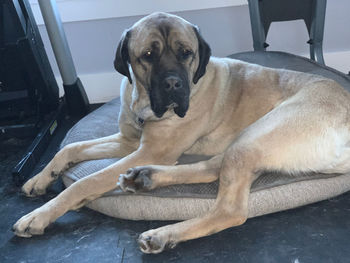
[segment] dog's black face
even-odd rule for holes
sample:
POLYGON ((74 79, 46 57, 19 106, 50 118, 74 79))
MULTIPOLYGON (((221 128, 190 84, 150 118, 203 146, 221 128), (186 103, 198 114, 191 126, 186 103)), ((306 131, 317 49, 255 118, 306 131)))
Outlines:
POLYGON ((165 14, 157 14, 146 19, 140 22, 124 34, 118 47, 115 62, 115 68, 121 73, 128 77, 130 84, 132 81, 127 63, 130 63, 136 80, 138 85, 142 85, 146 90, 148 94, 152 110, 158 118, 162 117, 166 111, 170 108, 180 117, 184 117, 189 107, 191 85, 191 81, 195 84, 204 75, 206 66, 209 60, 210 54, 210 49, 208 45, 199 34, 197 28, 189 24, 180 18, 165 14))
POLYGON ((148 91, 152 110, 157 117, 162 117, 169 107, 173 107, 175 113, 180 117, 184 117, 189 107, 189 98, 190 92, 188 72, 185 66, 188 61, 193 59, 193 51, 188 49, 179 47, 177 51, 166 45, 161 52, 157 46, 157 42, 156 41, 153 45, 153 49, 146 53, 144 60, 152 66, 150 81, 150 85, 148 91))

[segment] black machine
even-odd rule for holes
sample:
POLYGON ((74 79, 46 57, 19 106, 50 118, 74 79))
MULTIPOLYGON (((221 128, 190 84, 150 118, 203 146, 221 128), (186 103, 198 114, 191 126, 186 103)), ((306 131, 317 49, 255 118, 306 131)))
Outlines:
POLYGON ((1 1, 0 10, 0 100, 0 123, 2 136, 26 136, 35 131, 35 125, 48 113, 52 112, 58 108, 59 100, 58 87, 54 75, 52 71, 37 27, 29 8, 26 6, 28 3, 16 0, 12 1, 1 1))
MULTIPOLYGON (((59 100, 59 90, 53 72, 49 63, 47 55, 29 4, 27 0, 0 0, 0 139, 15 137, 33 136, 34 140, 32 144, 18 165, 14 168, 13 177, 17 183, 21 183, 28 177, 50 140, 61 120, 65 103, 64 99, 59 100)), ((80 91, 82 90, 82 95, 85 100, 80 115, 84 115, 86 112, 87 97, 79 79, 77 79, 80 91)), ((66 97, 75 92, 72 88, 67 91, 65 86, 66 97)), ((76 106, 76 102, 72 103, 73 98, 66 98, 69 104, 76 106)))

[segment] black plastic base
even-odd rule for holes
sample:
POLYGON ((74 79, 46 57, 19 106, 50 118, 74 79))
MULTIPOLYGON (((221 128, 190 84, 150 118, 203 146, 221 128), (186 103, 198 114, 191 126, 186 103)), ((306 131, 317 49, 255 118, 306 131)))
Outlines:
POLYGON ((74 84, 68 85, 63 84, 64 89, 65 93, 65 98, 67 102, 68 110, 69 114, 76 117, 82 117, 86 115, 89 111, 89 101, 83 86, 79 78, 78 77, 76 81, 74 84))
POLYGON ((61 103, 56 111, 52 112, 50 116, 47 120, 42 126, 42 127, 32 143, 29 147, 19 163, 15 167, 12 173, 14 181, 16 185, 21 185, 25 181, 26 181, 42 155, 51 141, 51 137, 54 135, 56 130, 61 123, 62 119, 65 114, 65 105, 62 101, 61 103))
POLYGON ((0 139, 7 138, 12 138, 14 137, 19 138, 35 136, 35 135, 37 132, 37 127, 36 123, 30 123, 26 124, 22 124, 10 125, 0 126, 0 139))

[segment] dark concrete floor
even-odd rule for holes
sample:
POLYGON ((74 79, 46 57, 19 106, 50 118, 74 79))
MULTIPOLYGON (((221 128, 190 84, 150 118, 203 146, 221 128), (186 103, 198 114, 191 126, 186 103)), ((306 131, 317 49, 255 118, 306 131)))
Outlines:
MULTIPOLYGON (((159 227, 170 222, 127 221, 111 218, 85 208, 77 212, 69 212, 47 228, 44 235, 27 239, 14 236, 11 230, 11 225, 20 217, 43 204, 56 195, 62 187, 57 183, 46 196, 35 198, 27 198, 20 193, 20 189, 13 184, 10 177, 11 167, 4 167, 0 174, 0 263, 31 262, 141 262, 263 262, 273 263, 290 262, 295 263, 350 262, 350 251, 349 247, 350 233, 350 192, 332 199, 296 209, 250 219, 242 226, 226 230, 214 235, 180 244, 175 249, 166 251, 158 255, 144 255, 139 251, 135 240, 140 233, 151 228, 159 227)), ((53 156, 66 131, 75 122, 67 119, 53 140, 35 170, 39 171, 53 156)), ((24 145, 16 145, 18 151, 24 150, 24 145)))

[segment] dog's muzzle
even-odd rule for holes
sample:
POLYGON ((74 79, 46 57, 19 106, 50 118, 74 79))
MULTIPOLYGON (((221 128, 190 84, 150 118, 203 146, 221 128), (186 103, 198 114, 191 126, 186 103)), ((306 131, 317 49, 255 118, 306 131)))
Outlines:
POLYGON ((150 93, 151 108, 154 113, 158 118, 162 117, 167 110, 173 108, 174 112, 180 117, 184 117, 188 109, 189 105, 189 91, 188 82, 179 76, 175 74, 167 74, 160 79, 162 80, 158 83, 153 83, 150 93))

